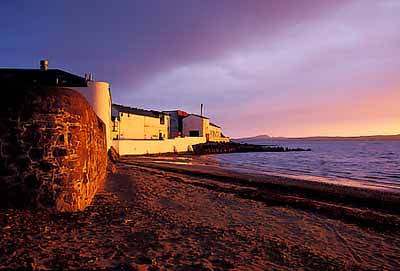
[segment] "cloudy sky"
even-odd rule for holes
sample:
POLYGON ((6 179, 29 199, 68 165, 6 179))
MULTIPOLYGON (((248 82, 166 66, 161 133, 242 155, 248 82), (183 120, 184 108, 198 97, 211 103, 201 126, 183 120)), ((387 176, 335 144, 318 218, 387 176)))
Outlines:
POLYGON ((161 110, 182 109, 199 114, 201 102, 205 105, 205 113, 215 122, 223 127, 225 134, 234 137, 266 134, 277 136, 346 135, 395 134, 400 132, 400 0, 299 1, 293 0, 207 0, 79 1, 39 1, 1 0, 0 5, 0 67, 37 68, 40 59, 48 58, 51 68, 60 68, 81 75, 92 71, 95 79, 110 82, 114 102, 130 106, 161 110))

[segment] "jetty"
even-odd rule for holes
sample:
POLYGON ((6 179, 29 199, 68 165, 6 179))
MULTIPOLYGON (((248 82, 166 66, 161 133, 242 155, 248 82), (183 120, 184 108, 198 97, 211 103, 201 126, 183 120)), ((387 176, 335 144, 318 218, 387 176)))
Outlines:
POLYGON ((204 143, 193 145, 193 152, 196 154, 211 154, 224 153, 247 152, 278 152, 299 151, 311 151, 311 149, 295 148, 291 148, 274 145, 263 145, 243 143, 229 142, 207 142, 204 143))

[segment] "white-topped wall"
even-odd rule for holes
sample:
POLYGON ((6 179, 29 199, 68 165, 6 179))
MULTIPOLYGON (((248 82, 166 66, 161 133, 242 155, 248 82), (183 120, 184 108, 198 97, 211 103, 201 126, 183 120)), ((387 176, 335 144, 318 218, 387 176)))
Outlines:
POLYGON ((83 94, 97 115, 104 123, 106 127, 107 145, 107 150, 112 146, 111 129, 111 106, 112 102, 111 95, 109 87, 109 83, 105 82, 93 81, 87 81, 88 87, 72 87, 70 88, 78 91, 83 94))
POLYGON ((117 151, 121 155, 139 155, 152 154, 169 153, 190 152, 194 150, 192 146, 198 144, 207 142, 205 137, 183 137, 185 138, 180 138, 160 140, 113 140, 113 146, 117 151))

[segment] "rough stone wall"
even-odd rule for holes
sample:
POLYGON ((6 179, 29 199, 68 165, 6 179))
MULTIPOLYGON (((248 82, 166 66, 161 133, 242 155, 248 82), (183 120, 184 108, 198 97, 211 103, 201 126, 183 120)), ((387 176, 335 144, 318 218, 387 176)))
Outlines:
POLYGON ((105 125, 97 116, 82 95, 74 90, 63 88, 31 87, 0 87, 1 93, 8 93, 0 99, 0 207, 21 207, 54 209, 58 211, 74 211, 81 210, 91 203, 99 185, 104 181, 106 176, 107 156, 105 125))

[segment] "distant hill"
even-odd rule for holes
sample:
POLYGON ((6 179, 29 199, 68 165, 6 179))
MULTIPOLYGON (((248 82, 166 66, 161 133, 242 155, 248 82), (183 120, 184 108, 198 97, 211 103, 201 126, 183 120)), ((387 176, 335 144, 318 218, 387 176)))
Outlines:
POLYGON ((233 139, 235 141, 253 141, 268 140, 272 138, 270 136, 265 134, 266 135, 259 135, 252 137, 247 137, 243 138, 233 139))
POLYGON ((290 138, 282 137, 271 137, 267 135, 260 135, 253 137, 247 137, 243 138, 233 139, 231 140, 238 142, 244 142, 267 141, 287 140, 308 141, 361 141, 384 140, 400 140, 400 134, 395 135, 383 135, 361 136, 344 137, 334 136, 325 136, 303 137, 290 138))

